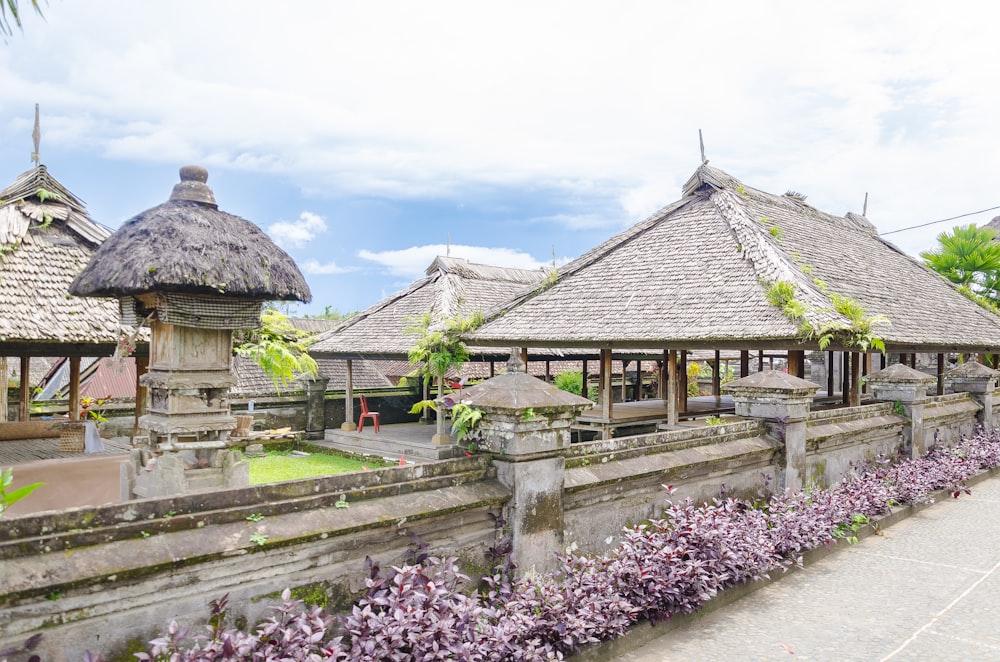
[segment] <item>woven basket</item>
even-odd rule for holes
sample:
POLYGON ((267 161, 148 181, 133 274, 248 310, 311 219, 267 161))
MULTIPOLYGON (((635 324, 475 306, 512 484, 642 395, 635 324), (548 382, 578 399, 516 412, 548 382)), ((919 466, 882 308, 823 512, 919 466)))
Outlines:
POLYGON ((62 452, 83 452, 85 447, 85 428, 82 424, 77 426, 65 426, 60 431, 58 450, 62 452))

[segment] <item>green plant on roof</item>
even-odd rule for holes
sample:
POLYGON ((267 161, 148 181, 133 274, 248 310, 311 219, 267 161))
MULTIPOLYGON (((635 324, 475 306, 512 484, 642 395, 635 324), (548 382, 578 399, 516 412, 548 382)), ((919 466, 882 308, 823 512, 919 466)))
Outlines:
POLYGON ((60 197, 55 193, 51 192, 41 187, 37 188, 36 196, 38 197, 39 201, 43 203, 47 201, 50 198, 57 199, 60 197))
POLYGON ((773 237, 778 241, 781 241, 783 237, 783 230, 776 225, 772 225, 768 230, 769 234, 773 237))

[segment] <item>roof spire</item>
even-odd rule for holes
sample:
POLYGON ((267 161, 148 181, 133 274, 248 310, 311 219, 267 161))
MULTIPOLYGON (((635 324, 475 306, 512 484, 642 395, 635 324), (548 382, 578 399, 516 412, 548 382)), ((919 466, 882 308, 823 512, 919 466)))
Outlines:
POLYGON ((41 135, 40 131, 39 110, 39 104, 35 103, 35 109, 34 128, 32 134, 34 150, 31 155, 31 159, 37 168, 40 164, 40 139, 41 135))
POLYGON ((708 160, 705 155, 705 148, 703 140, 702 131, 700 128, 698 131, 702 165, 707 165, 709 161, 708 160))

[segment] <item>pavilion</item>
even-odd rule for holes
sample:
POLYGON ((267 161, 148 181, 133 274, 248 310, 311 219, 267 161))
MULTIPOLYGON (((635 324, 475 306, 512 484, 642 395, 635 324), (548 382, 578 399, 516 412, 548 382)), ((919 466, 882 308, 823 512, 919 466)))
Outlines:
MULTIPOLYGON (((996 353, 1000 347, 1000 318, 965 297, 950 283, 884 239, 865 217, 851 212, 840 218, 813 208, 800 193, 773 194, 752 188, 705 162, 684 185, 681 198, 561 268, 555 281, 543 290, 524 293, 516 301, 489 315, 486 323, 466 338, 475 346, 589 348, 600 352, 602 365, 609 365, 612 353, 623 347, 662 352, 667 374, 660 386, 664 421, 674 426, 685 391, 679 357, 687 350, 733 350, 741 352, 741 375, 748 374, 751 351, 787 350, 789 372, 803 375, 805 350, 843 351, 846 402, 859 403, 861 378, 871 367, 872 347, 864 345, 875 337, 884 342, 883 365, 887 354, 937 353, 940 390, 945 352, 996 353)), ((600 418, 607 423, 616 418, 611 398, 601 398, 600 418)), ((835 390, 830 370, 827 395, 835 390)), ((600 390, 611 388, 606 377, 600 390)))

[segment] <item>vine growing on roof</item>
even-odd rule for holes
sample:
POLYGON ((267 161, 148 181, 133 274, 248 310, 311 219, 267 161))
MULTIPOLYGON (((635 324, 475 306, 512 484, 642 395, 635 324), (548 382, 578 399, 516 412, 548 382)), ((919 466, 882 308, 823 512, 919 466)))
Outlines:
POLYGON ((829 292, 826 283, 815 277, 814 282, 821 291, 828 296, 832 304, 832 308, 811 308, 798 297, 796 285, 789 281, 774 281, 768 285, 767 296, 769 302, 782 310, 783 314, 796 325, 804 341, 816 341, 823 351, 835 340, 840 340, 845 347, 852 347, 866 353, 870 351, 885 352, 884 340, 877 334, 879 329, 886 327, 890 324, 889 319, 881 314, 869 315, 859 301, 848 296, 829 292), (813 315, 835 311, 843 318, 820 324, 809 318, 813 315))

